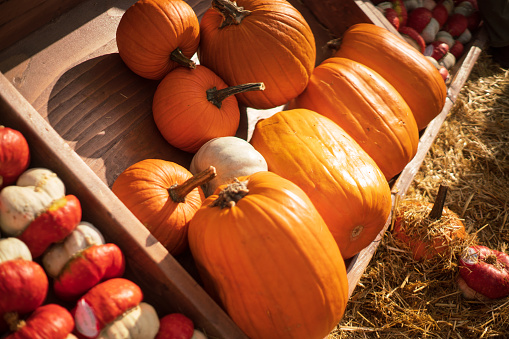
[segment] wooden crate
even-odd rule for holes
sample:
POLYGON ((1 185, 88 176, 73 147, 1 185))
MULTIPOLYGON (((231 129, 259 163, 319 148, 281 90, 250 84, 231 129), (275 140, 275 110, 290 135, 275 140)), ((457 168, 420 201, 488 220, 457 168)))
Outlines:
MULTIPOLYGON (((92 222, 103 232, 107 240, 118 244, 126 255, 128 271, 126 275, 142 287, 147 301, 155 306, 160 315, 176 311, 185 313, 212 338, 246 338, 242 332, 216 303, 202 289, 190 254, 173 257, 164 248, 111 192, 110 187, 118 175, 131 164, 146 158, 167 159, 188 167, 193 155, 171 147, 162 137, 153 122, 150 103, 158 82, 142 79, 134 74, 122 63, 116 49, 115 31, 122 14, 136 0, 72 1, 39 0, 35 1, 6 0, 0 3, 0 124, 18 129, 26 136, 34 154, 31 166, 43 166, 56 171, 66 184, 68 192, 76 195, 83 204, 83 219, 92 222)), ((292 4, 302 12, 314 32, 318 54, 317 64, 330 55, 325 46, 330 39, 338 37, 353 23, 370 22, 394 30, 368 0, 291 0, 292 4)), ((454 70, 446 104, 442 112, 422 133, 417 155, 391 184, 394 201, 405 194, 481 51, 486 42, 486 36, 480 32, 454 70)), ((347 263, 351 295, 390 223, 390 217, 378 239, 347 263)), ((281 108, 265 111, 249 109, 242 110, 241 125, 236 135, 249 140, 256 120, 270 115, 281 108)), ((210 1, 187 0, 200 18, 210 5, 210 1)))

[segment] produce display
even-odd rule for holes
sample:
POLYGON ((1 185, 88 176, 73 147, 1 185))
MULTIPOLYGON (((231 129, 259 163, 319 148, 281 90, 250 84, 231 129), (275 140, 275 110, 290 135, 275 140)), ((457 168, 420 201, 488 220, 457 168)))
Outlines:
MULTIPOLYGON (((188 168, 169 159, 143 159, 122 170, 110 189, 172 256, 190 253, 202 287, 249 338, 325 338, 342 319, 348 300, 347 263, 371 244, 390 221, 393 205, 390 183, 417 154, 420 133, 443 110, 447 94, 446 77, 478 25, 476 1, 379 1, 377 6, 402 36, 374 24, 360 23, 350 26, 343 35, 324 46, 333 49, 333 55, 316 66, 317 51, 312 30, 300 12, 285 0, 213 0, 200 21, 191 6, 182 0, 139 0, 124 12, 115 34, 118 53, 128 69, 143 78, 158 81, 151 106, 154 125, 168 144, 193 156, 188 168), (250 140, 237 137, 242 108, 271 109, 283 105, 283 110, 256 120, 250 140)), ((85 220, 79 196, 67 193, 64 181, 49 168, 30 167, 30 147, 19 131, 0 126, 0 320, 0 336, 23 338, 35 333, 61 333, 53 338, 201 339, 208 337, 183 313, 161 314, 145 300, 142 288, 124 276, 128 264, 120 245, 106 240, 97 227, 85 220)), ((403 203, 396 212, 393 234, 403 242, 415 260, 427 260, 449 254, 453 244, 466 238, 465 228, 458 216, 443 206, 445 195, 435 204, 403 203), (421 234, 406 211, 419 208, 426 228, 447 219, 445 232, 421 234)), ((476 298, 499 298, 508 294, 507 275, 491 276, 489 288, 473 279, 494 267, 509 266, 506 254, 475 246, 467 248, 460 262, 459 286, 476 298)))
POLYGON ((428 58, 442 74, 444 80, 448 81, 450 72, 463 53, 465 44, 471 41, 473 32, 477 30, 481 22, 480 16, 476 0, 388 0, 372 0, 377 7, 408 43, 428 58), (405 20, 395 15, 396 11, 405 12, 405 20))

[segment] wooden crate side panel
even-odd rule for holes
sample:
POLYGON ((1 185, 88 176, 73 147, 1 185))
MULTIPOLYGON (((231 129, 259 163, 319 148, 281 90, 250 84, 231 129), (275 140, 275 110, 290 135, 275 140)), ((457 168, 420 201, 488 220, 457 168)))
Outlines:
POLYGON ((142 287, 146 300, 156 308, 161 316, 171 312, 180 311, 192 318, 198 327, 203 329, 212 338, 245 338, 245 336, 225 313, 198 284, 116 197, 113 193, 95 174, 13 86, 9 82, 0 72, 0 124, 20 130, 24 134, 31 146, 32 156, 31 167, 43 166, 55 171, 64 182, 68 193, 76 195, 82 204, 83 219, 90 222, 100 229, 107 241, 116 243, 122 250, 126 257, 128 270, 125 274, 142 287))

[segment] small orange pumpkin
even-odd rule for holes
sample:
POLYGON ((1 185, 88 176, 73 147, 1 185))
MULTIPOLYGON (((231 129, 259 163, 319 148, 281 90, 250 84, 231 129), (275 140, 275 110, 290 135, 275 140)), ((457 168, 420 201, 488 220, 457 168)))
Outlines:
POLYGON ((203 191, 199 186, 212 179, 215 175, 215 169, 212 167, 194 176, 183 166, 169 161, 158 159, 145 159, 132 165, 119 175, 113 184, 111 189, 117 196, 154 236, 157 240, 163 244, 171 254, 178 254, 187 248, 187 231, 189 222, 204 199, 203 191))
POLYGON ((155 80, 160 80, 170 71, 181 64, 186 67, 195 68, 195 62, 189 59, 196 53, 199 43, 199 22, 196 14, 191 6, 187 2, 179 0, 139 0, 126 10, 119 23, 116 33, 116 41, 120 57, 131 70, 142 77, 155 80))
POLYGON ((252 83, 229 87, 221 78, 205 66, 199 65, 194 69, 178 68, 169 73, 158 86, 153 99, 153 116, 157 127, 163 136, 172 146, 191 153, 197 152, 201 146, 210 140, 217 137, 234 136, 239 126, 240 112, 235 94, 246 91, 258 91, 264 89, 264 83, 252 83))
POLYGON ((447 89, 442 77, 439 72, 425 56, 401 38, 384 28, 373 24, 365 23, 358 23, 347 29, 340 41, 339 48, 332 43, 333 47, 338 49, 333 56, 351 59, 361 63, 378 73, 394 87, 402 96, 412 111, 419 130, 424 129, 441 111, 446 103, 447 89))
POLYGON ((392 205, 390 188, 384 175, 371 157, 340 127, 328 118, 308 109, 294 109, 279 112, 268 118, 260 121, 256 124, 251 140, 252 145, 260 152, 267 162, 269 170, 293 182, 306 192, 326 223, 334 237, 345 259, 351 258, 371 243, 383 228, 389 216, 392 205))
POLYGON ((345 130, 373 158, 388 180, 399 174, 416 153, 419 140, 419 134, 413 114, 401 95, 383 78, 379 74, 358 62, 345 58, 333 57, 327 59, 315 68, 305 91, 289 104, 289 108, 306 108, 317 112, 329 118, 345 130))
POLYGON ((238 96, 239 102, 245 106, 261 109, 266 109, 285 104, 304 90, 315 65, 316 55, 315 39, 312 31, 300 12, 286 0, 212 0, 212 6, 203 16, 200 23, 200 33, 201 37, 198 55, 201 64, 211 69, 231 86, 255 82, 264 82, 266 91, 242 93, 238 96))
POLYGON ((325 338, 342 318, 348 298, 348 283, 344 261, 330 232, 309 198, 298 186, 276 174, 266 171, 261 171, 246 177, 240 177, 237 182, 217 189, 215 194, 208 197, 192 219, 189 229, 190 248, 207 291, 221 303, 237 325, 252 339, 308 338, 325 338))

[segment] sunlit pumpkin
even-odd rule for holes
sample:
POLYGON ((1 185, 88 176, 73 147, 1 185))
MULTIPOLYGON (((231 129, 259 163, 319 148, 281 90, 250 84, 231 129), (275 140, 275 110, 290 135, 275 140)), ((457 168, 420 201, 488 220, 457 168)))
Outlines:
POLYGON ((286 103, 304 90, 315 64, 316 52, 314 36, 307 22, 298 10, 286 0, 213 0, 211 7, 203 16, 200 23, 200 33, 201 37, 198 55, 201 64, 206 66, 215 72, 230 86, 255 82, 263 82, 267 88, 262 92, 247 92, 238 95, 239 102, 245 106, 263 109, 272 108, 286 103))
POLYGON ((263 170, 246 177, 240 177, 237 182, 218 188, 215 193, 206 199, 191 221, 189 232, 190 247, 206 289, 226 310, 238 326, 252 339, 289 338, 323 338, 332 331, 342 317, 347 303, 348 285, 344 261, 330 232, 310 200, 298 186, 276 174, 263 170))
POLYGON ((371 157, 340 127, 328 118, 308 109, 295 109, 280 112, 260 121, 256 125, 250 143, 265 157, 269 170, 293 182, 306 192, 331 231, 345 259, 352 257, 371 243, 382 229, 388 219, 392 205, 390 188, 384 175, 371 157))

